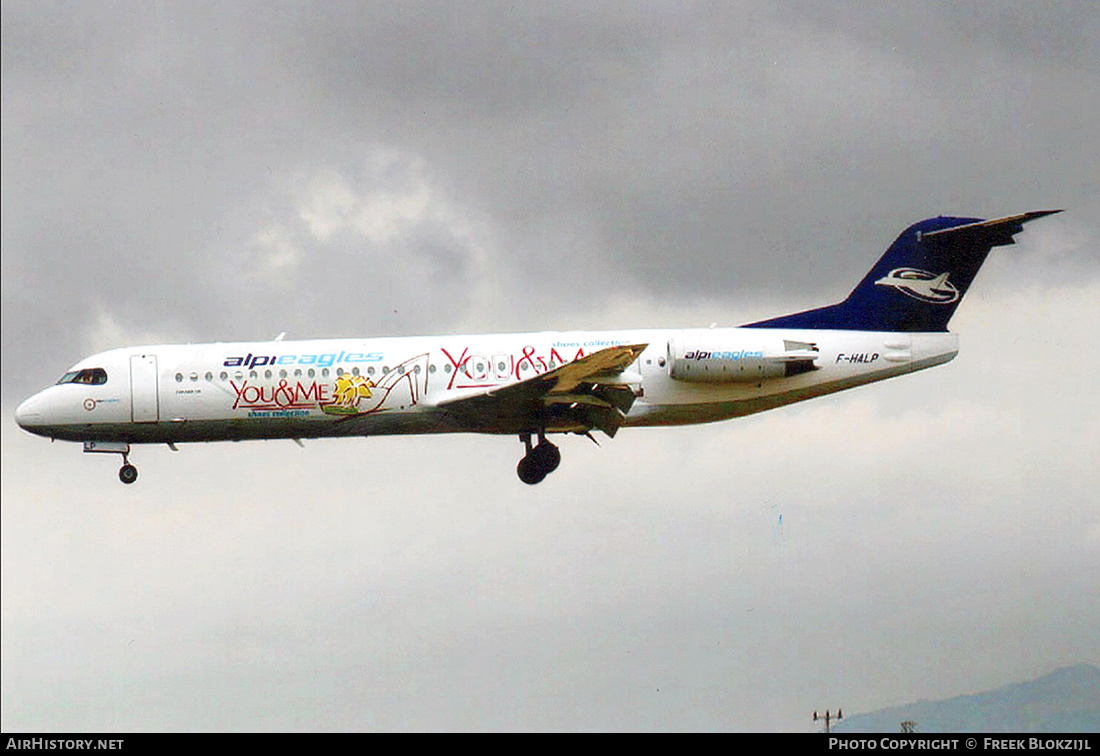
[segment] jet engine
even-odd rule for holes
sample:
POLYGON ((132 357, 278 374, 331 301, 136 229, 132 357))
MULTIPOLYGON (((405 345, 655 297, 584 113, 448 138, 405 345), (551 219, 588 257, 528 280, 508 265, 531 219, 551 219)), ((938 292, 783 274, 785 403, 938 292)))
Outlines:
POLYGON ((817 369, 813 361, 820 355, 816 344, 775 338, 771 339, 755 336, 750 339, 738 334, 716 334, 709 336, 673 339, 668 342, 668 360, 669 374, 672 379, 689 382, 727 383, 732 382, 758 382, 768 379, 788 377, 817 369))

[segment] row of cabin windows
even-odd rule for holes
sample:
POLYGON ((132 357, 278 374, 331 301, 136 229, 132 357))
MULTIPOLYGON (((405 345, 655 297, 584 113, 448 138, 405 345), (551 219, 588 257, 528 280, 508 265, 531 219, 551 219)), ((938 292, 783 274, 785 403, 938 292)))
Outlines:
MULTIPOLYGON (((310 368, 304 372, 301 368, 293 370, 293 376, 285 369, 279 370, 278 377, 283 379, 290 377, 299 378, 303 377, 314 378, 319 374, 314 368, 310 368)), ((479 362, 474 365, 475 371, 480 374, 486 370, 486 364, 479 362)), ((323 368, 318 372, 323 379, 329 377, 330 373, 329 368, 323 368)), ((245 378, 245 372, 239 370, 232 374, 234 378, 240 380, 245 378)), ((265 379, 270 379, 274 378, 274 372, 268 368, 263 374, 265 379)), ((253 370, 248 372, 248 378, 254 380, 259 378, 258 371, 253 370)), ((175 375, 176 382, 183 382, 185 378, 184 373, 178 371, 175 375)), ((228 380, 230 376, 227 371, 221 371, 218 377, 223 381, 228 380)), ((207 371, 204 377, 206 381, 210 382, 214 381, 214 373, 207 371)), ((199 375, 196 371, 189 374, 190 381, 198 381, 199 375)), ((450 374, 453 369, 452 365, 448 364, 443 366, 443 372, 450 374)), ((507 364, 501 361, 497 366, 500 372, 507 370, 507 364)), ((399 366, 395 369, 399 375, 404 375, 406 371, 405 366, 399 366)), ((357 376, 361 374, 360 369, 356 367, 349 371, 351 375, 357 376)), ((433 374, 437 372, 437 366, 433 364, 428 366, 428 372, 433 374)), ((366 374, 373 376, 377 370, 372 366, 366 369, 366 374)), ((336 368, 335 372, 336 376, 342 376, 346 371, 342 368, 336 368)), ((381 367, 381 375, 391 372, 389 366, 381 367)), ((415 365, 412 372, 416 374, 421 373, 421 366, 415 365)), ((529 369, 528 364, 522 364, 521 370, 529 369)), ((548 369, 554 369, 555 363, 551 362, 548 369)))
MULTIPOLYGON (((57 381, 58 385, 65 384, 101 385, 107 383, 107 372, 101 368, 90 368, 66 373, 57 381)), ((483 373, 486 368, 485 363, 479 362, 474 365, 476 373, 483 373)), ((313 367, 304 372, 306 377, 313 378, 317 377, 317 372, 313 367)), ((507 363, 499 362, 496 367, 501 374, 507 370, 507 363)), ((213 372, 207 371, 204 377, 207 382, 212 382, 214 378, 213 372)), ((303 377, 303 370, 299 368, 293 371, 293 377, 298 378, 303 377)), ((331 374, 328 368, 322 368, 320 372, 321 377, 326 378, 331 374)), ((228 380, 229 372, 221 371, 218 378, 223 381, 228 380)), ((184 373, 176 372, 175 379, 178 383, 184 381, 184 373)), ((283 369, 278 372, 281 379, 290 377, 287 370, 283 369)), ((274 377, 272 370, 265 370, 264 377, 269 380, 274 377)), ((239 380, 244 378, 244 371, 236 371, 234 377, 239 380)), ((191 381, 198 381, 199 375, 196 371, 189 375, 191 381)), ((249 379, 258 379, 258 373, 253 369, 249 374, 249 379)), ((375 375, 375 369, 372 365, 365 370, 368 375, 375 375)), ((448 364, 443 367, 445 373, 452 373, 452 365, 448 364)), ((360 369, 356 367, 350 371, 352 375, 360 376, 360 369)), ((436 373, 437 367, 433 364, 428 367, 429 373, 436 373)), ((336 376, 342 376, 345 371, 341 368, 336 368, 336 376)), ((383 366, 381 370, 383 375, 391 371, 388 366, 383 366)), ((412 371, 418 375, 422 370, 418 364, 412 371)), ((404 365, 396 369, 402 376, 405 372, 404 365)), ((547 369, 554 370, 555 362, 550 362, 547 369)), ((527 364, 521 364, 521 370, 529 369, 527 364)), ((664 365, 664 360, 659 360, 660 364, 664 365)), ((647 364, 651 364, 651 360, 647 360, 647 364)))

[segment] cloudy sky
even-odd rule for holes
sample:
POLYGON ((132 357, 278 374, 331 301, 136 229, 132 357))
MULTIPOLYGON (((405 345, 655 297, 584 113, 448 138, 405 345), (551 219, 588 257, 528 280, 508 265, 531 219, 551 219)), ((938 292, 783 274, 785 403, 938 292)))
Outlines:
POLYGON ((2 7, 2 720, 3 730, 811 730, 813 709, 860 711, 1002 686, 1078 662, 1100 663, 1100 411, 1095 400, 1100 361, 1092 333, 1100 312, 1100 17, 1093 3, 572 3, 4 3, 2 7), (562 439, 563 467, 534 489, 516 480, 517 439, 466 436, 199 445, 138 449, 139 484, 122 487, 114 461, 22 433, 11 418, 15 405, 87 353, 141 343, 531 330, 734 324, 838 300, 907 224, 938 213, 988 217, 1060 206, 1066 213, 1030 224, 1017 246, 995 250, 954 320, 963 351, 949 366, 742 420, 696 428, 626 431, 598 449, 583 438, 562 439))

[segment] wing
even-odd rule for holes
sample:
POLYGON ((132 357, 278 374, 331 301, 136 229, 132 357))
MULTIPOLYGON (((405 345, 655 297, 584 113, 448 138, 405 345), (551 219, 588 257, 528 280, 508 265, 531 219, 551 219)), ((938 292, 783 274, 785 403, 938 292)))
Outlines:
POLYGON ((443 400, 436 405, 448 413, 458 424, 471 430, 506 432, 536 432, 543 429, 556 432, 585 432, 596 428, 613 437, 634 402, 635 392, 623 374, 648 345, 638 344, 608 347, 550 371, 519 382, 473 394, 443 400))

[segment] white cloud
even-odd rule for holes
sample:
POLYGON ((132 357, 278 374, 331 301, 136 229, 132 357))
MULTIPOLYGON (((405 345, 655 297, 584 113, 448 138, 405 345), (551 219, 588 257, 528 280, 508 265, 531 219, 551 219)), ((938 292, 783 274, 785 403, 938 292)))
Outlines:
POLYGON ((156 344, 171 343, 176 340, 174 333, 155 330, 123 324, 111 311, 106 303, 100 303, 96 308, 93 317, 82 322, 82 332, 81 353, 91 354, 116 348, 144 344, 156 344))
POLYGON ((361 170, 349 175, 334 168, 329 168, 300 179, 291 191, 297 196, 298 214, 316 240, 327 241, 337 232, 352 230, 373 245, 386 245, 423 223, 437 221, 454 228, 461 227, 463 214, 445 194, 434 186, 424 159, 391 148, 378 147, 362 162, 361 170))

